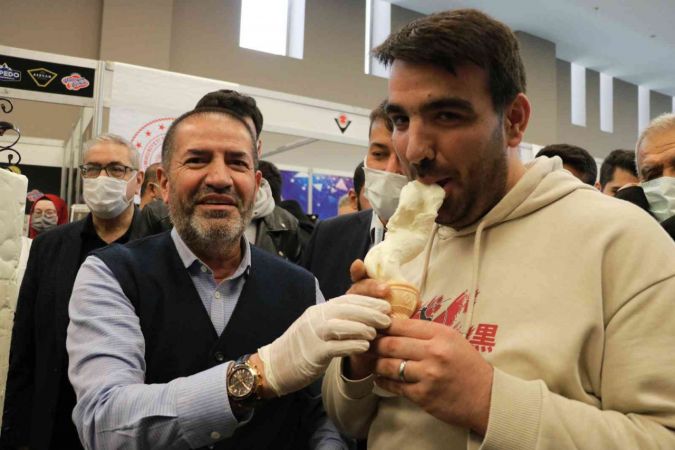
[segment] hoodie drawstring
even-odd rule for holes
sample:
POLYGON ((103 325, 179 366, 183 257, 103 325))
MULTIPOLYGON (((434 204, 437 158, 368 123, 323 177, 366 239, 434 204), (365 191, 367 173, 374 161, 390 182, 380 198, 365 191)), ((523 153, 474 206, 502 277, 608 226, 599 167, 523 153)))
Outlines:
POLYGON ((471 279, 468 302, 468 310, 464 317, 461 331, 467 339, 469 338, 468 334, 471 329, 471 325, 473 321, 475 301, 476 302, 478 283, 478 277, 480 266, 480 251, 482 234, 486 223, 484 221, 478 224, 475 234, 472 263, 472 272, 471 279))
POLYGON ((430 261, 431 251, 433 247, 433 243, 439 229, 439 225, 434 222, 431 236, 427 243, 424 250, 425 256, 422 275, 420 284, 419 289, 420 294, 425 290, 427 278, 429 262, 430 261))

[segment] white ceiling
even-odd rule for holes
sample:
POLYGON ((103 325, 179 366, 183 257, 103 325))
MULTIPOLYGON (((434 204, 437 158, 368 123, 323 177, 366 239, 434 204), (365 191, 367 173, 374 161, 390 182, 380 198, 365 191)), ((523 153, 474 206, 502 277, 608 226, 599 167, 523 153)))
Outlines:
POLYGON ((263 143, 262 158, 279 165, 288 166, 310 167, 320 171, 328 171, 347 176, 352 176, 355 168, 363 159, 366 153, 367 147, 336 143, 328 141, 318 140, 281 153, 274 153, 279 149, 294 143, 302 143, 305 137, 262 131, 261 138, 263 143))
POLYGON ((396 5, 425 14, 456 8, 476 8, 506 23, 515 31, 523 31, 556 43, 557 58, 587 67, 670 96, 675 96, 675 0, 419 0, 386 0, 396 5))

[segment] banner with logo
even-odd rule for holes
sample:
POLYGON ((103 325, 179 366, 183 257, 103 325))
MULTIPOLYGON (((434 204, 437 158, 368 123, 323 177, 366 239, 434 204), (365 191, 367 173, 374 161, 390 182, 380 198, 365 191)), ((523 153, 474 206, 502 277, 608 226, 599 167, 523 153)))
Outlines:
POLYGON ((11 56, 0 54, 0 87, 73 96, 94 98, 94 86, 95 68, 83 67, 11 56))
POLYGON ((271 132, 306 137, 346 144, 368 146, 369 118, 370 111, 346 105, 245 86, 227 82, 115 62, 114 66, 111 91, 108 97, 111 110, 118 107, 132 107, 137 110, 152 108, 156 111, 171 110, 180 114, 192 108, 204 94, 220 89, 233 89, 254 97, 265 118, 265 130, 271 132))
POLYGON ((177 115, 169 111, 143 111, 139 109, 125 107, 111 108, 109 127, 109 132, 116 134, 125 138, 138 150, 140 157, 140 169, 144 170, 150 165, 157 162, 161 162, 161 147, 167 130, 177 115))

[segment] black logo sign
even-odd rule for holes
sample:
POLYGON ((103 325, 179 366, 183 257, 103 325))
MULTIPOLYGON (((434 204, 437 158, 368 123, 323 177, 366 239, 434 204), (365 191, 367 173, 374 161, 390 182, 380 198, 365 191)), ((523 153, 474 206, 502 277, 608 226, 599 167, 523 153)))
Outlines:
POLYGON ((45 88, 57 77, 56 73, 44 68, 40 68, 36 69, 29 69, 28 72, 30 76, 36 84, 40 87, 45 88))
POLYGON ((18 82, 21 81, 21 72, 13 69, 9 67, 7 63, 0 64, 0 81, 18 82))
POLYGON ((63 95, 93 98, 94 92, 95 68, 83 67, 29 59, 0 54, 0 88, 7 88, 58 94, 63 95))
POLYGON ((336 123, 342 134, 344 134, 347 129, 351 123, 351 122, 345 114, 341 114, 339 117, 334 119, 336 123))

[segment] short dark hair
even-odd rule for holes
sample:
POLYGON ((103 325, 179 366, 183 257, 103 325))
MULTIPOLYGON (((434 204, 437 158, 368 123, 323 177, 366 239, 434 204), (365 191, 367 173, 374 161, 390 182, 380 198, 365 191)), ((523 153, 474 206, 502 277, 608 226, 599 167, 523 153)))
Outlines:
POLYGON ((208 107, 223 108, 234 112, 245 118, 250 117, 254 124, 256 135, 256 139, 260 137, 263 125, 263 116, 254 98, 233 90, 223 89, 217 91, 211 92, 202 97, 195 106, 195 109, 208 107))
POLYGON ((143 196, 147 188, 150 183, 157 183, 158 181, 157 172, 157 168, 161 166, 161 163, 153 163, 146 168, 144 172, 144 177, 140 193, 141 197, 143 196))
POLYGON ((519 44, 513 32, 504 24, 479 11, 472 9, 459 9, 425 16, 410 23, 397 32, 391 34, 385 41, 373 51, 378 60, 389 67, 396 59, 417 64, 430 64, 444 69, 455 75, 456 67, 469 63, 476 65, 487 72, 489 89, 495 111, 501 111, 521 93, 526 92, 526 78, 524 66, 519 51, 519 44))
POLYGON ((389 131, 393 133, 393 125, 389 117, 386 112, 387 101, 385 98, 375 109, 371 111, 369 118, 370 119, 369 132, 369 138, 371 134, 374 122, 378 120, 382 120, 389 131))
POLYGON ((542 148, 535 157, 544 156, 551 157, 556 156, 560 157, 563 163, 572 167, 582 174, 583 182, 590 185, 594 185, 597 178, 597 165, 595 160, 588 151, 580 147, 567 144, 553 144, 542 148))
POLYGON ((258 164, 258 170, 260 170, 263 178, 267 181, 270 187, 274 201, 278 205, 281 201, 282 178, 279 169, 271 162, 264 160, 260 160, 258 164))
POLYGON ((635 161, 635 152, 630 150, 618 149, 609 153, 609 154, 604 160, 601 166, 600 173, 600 178, 599 180, 602 190, 613 178, 616 167, 622 169, 630 173, 637 178, 637 171, 635 161))
POLYGON ((258 163, 258 156, 256 144, 257 140, 249 126, 238 112, 220 107, 200 107, 189 111, 183 114, 173 121, 166 134, 162 146, 162 151, 161 155, 163 167, 168 170, 175 145, 175 136, 178 128, 183 121, 193 116, 203 114, 220 114, 228 116, 238 121, 243 125, 251 139, 251 146, 252 156, 254 164, 254 168, 257 169, 258 163))
POLYGON ((357 196, 359 196, 363 187, 365 183, 364 163, 362 160, 355 169, 353 177, 353 185, 357 196))

